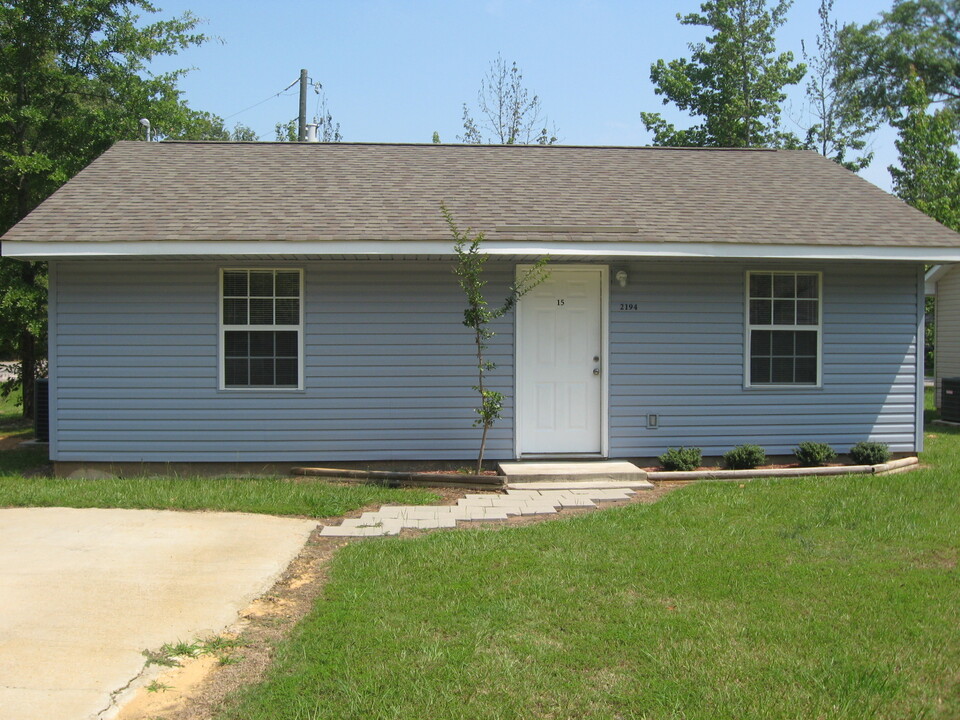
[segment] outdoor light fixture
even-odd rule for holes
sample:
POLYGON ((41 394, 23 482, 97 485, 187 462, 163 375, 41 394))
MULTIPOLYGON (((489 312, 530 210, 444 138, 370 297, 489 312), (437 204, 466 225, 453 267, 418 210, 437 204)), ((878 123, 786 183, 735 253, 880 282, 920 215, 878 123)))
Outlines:
POLYGON ((615 278, 619 285, 624 288, 627 286, 628 276, 626 270, 620 269, 615 274, 615 278))

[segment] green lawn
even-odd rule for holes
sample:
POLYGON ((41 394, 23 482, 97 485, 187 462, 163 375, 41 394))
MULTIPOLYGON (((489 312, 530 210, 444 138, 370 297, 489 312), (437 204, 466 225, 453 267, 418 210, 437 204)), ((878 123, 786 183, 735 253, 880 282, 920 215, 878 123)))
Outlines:
POLYGON ((49 471, 37 476, 36 469, 46 464, 46 447, 0 451, 0 507, 78 507, 230 511, 317 517, 330 517, 373 504, 393 503, 408 504, 427 504, 438 500, 436 493, 420 489, 395 489, 371 485, 335 484, 318 481, 277 478, 140 477, 86 480, 50 477, 49 471))
MULTIPOLYGON (((22 506, 119 508, 229 511, 316 517, 330 517, 373 504, 393 503, 408 504, 427 504, 438 500, 436 493, 419 489, 394 489, 370 485, 332 484, 321 481, 297 481, 280 478, 209 478, 201 477, 179 478, 172 477, 81 480, 49 477, 25 477, 16 471, 0 473, 0 507, 22 506)), ((35 450, 0 453, 8 465, 18 464, 21 470, 36 466, 35 450)))
POLYGON ((936 427, 923 459, 932 467, 904 475, 697 484, 677 491, 654 505, 637 505, 523 527, 438 532, 415 539, 378 539, 351 544, 336 555, 323 599, 280 649, 269 679, 234 696, 224 719, 442 718, 704 718, 960 718, 960 432, 936 427))
POLYGON ((22 409, 19 405, 20 395, 20 391, 18 390, 7 397, 0 397, 0 436, 8 436, 12 435, 23 436, 30 434, 33 427, 31 421, 25 421, 22 416, 22 409))
POLYGON ((420 489, 395 489, 369 485, 327 483, 322 481, 299 481, 282 478, 224 478, 182 477, 114 478, 87 480, 50 477, 49 471, 38 476, 35 471, 47 462, 46 447, 0 451, 0 507, 78 507, 230 511, 317 517, 333 517, 368 505, 385 503, 424 504, 438 501, 435 493, 420 489))

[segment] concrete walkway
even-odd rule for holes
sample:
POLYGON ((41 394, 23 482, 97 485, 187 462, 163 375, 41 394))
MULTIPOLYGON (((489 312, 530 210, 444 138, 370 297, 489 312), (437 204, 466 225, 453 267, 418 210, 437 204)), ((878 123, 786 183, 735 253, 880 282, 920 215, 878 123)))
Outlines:
POLYGON ((218 633, 236 621, 239 614, 252 600, 267 591, 302 548, 317 522, 237 513, 199 513, 109 509, 22 508, 0 510, 0 720, 82 720, 111 717, 117 705, 143 681, 144 650, 218 633))
POLYGON ((339 526, 324 526, 320 533, 325 536, 364 537, 396 535, 406 528, 415 529, 454 528, 459 522, 505 520, 512 516, 552 514, 563 508, 578 507, 596 508, 599 502, 628 500, 635 493, 634 489, 617 487, 577 488, 568 483, 565 489, 508 489, 506 494, 468 494, 454 506, 382 506, 379 511, 363 513, 360 518, 345 519, 339 526))

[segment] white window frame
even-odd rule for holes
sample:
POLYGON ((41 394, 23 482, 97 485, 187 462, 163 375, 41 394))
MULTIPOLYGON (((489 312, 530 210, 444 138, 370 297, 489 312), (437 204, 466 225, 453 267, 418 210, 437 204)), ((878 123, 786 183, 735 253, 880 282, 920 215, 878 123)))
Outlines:
POLYGON ((823 330, 823 271, 803 270, 746 270, 744 290, 744 358, 743 383, 745 388, 760 390, 770 389, 775 390, 805 390, 822 388, 823 330), (817 331, 816 358, 816 383, 751 383, 752 330, 817 331), (816 275, 818 279, 817 312, 817 321, 816 325, 780 324, 751 324, 750 319, 750 280, 752 275, 816 275))
POLYGON ((218 271, 218 390, 229 392, 295 392, 304 390, 304 300, 305 292, 303 268, 279 267, 248 267, 221 267, 218 271), (297 272, 299 276, 299 312, 297 325, 225 325, 223 316, 224 296, 224 273, 237 271, 250 272, 280 271, 285 272, 297 272), (234 330, 257 331, 297 331, 297 374, 297 387, 279 386, 225 386, 225 332, 234 330))

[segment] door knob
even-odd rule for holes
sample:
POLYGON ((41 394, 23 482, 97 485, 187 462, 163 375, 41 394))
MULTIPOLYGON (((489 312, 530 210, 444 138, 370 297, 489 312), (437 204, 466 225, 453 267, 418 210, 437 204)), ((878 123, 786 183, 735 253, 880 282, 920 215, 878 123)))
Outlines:
POLYGON ((595 376, 599 376, 600 372, 600 368, 595 368, 593 369, 593 373, 595 376))

